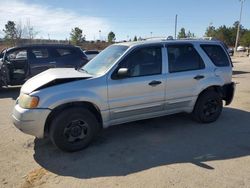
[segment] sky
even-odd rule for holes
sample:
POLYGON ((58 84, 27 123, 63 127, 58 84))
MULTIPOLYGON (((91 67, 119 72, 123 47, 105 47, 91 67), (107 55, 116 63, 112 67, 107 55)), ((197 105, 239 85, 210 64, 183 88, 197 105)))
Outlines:
MULTIPOLYGON (((232 26, 235 21, 239 20, 240 8, 240 4, 239 0, 190 0, 188 1, 182 0, 107 0, 25 0, 0 0, 0 39, 4 36, 3 28, 9 19, 23 25, 29 22, 37 32, 36 38, 49 39, 69 39, 70 35, 71 29, 75 27, 80 27, 85 35, 87 40, 105 40, 110 31, 114 32, 117 40, 127 40, 135 36, 144 38, 151 37, 161 37, 174 36, 174 27, 175 15, 178 14, 178 32, 182 26, 193 33, 198 37, 202 37, 207 27, 211 25, 218 27, 222 25, 232 26)), ((246 28, 250 29, 250 0, 246 0, 244 4, 242 18, 242 25, 246 28)))

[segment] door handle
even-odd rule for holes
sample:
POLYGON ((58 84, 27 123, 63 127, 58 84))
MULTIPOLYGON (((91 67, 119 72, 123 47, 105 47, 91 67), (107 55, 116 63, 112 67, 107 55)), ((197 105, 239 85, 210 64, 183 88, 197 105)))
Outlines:
POLYGON ((50 64, 56 64, 56 62, 54 61, 50 62, 48 63, 50 64))
POLYGON ((196 80, 200 80, 206 77, 202 75, 198 75, 193 78, 196 80))
POLYGON ((147 85, 154 86, 158 85, 162 83, 163 82, 159 81, 153 80, 155 81, 152 81, 147 85))

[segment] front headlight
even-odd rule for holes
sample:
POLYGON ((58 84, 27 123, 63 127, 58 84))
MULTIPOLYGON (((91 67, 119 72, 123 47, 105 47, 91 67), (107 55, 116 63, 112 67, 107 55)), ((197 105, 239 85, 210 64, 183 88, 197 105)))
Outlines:
POLYGON ((38 106, 39 101, 39 97, 35 96, 31 96, 26 94, 21 94, 19 97, 18 102, 20 107, 28 109, 35 108, 38 106))

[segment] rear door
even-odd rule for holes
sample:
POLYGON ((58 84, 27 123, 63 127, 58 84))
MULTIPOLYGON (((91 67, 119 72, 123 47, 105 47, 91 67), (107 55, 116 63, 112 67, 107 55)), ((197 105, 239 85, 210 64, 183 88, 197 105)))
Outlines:
POLYGON ((56 66, 56 65, 50 55, 48 48, 44 47, 39 47, 37 48, 30 48, 28 51, 28 57, 30 68, 30 75, 33 76, 38 74, 50 68, 55 68, 56 66))
POLYGON ((56 67, 61 68, 77 68, 86 64, 87 62, 87 58, 81 50, 77 48, 69 47, 54 47, 53 49, 53 53, 55 57, 56 67))
POLYGON ((188 107, 196 96, 196 91, 199 86, 199 84, 202 80, 206 78, 207 74, 205 70, 205 65, 201 57, 192 44, 171 44, 167 45, 168 67, 167 83, 166 90, 166 94, 167 110, 176 110, 188 107))

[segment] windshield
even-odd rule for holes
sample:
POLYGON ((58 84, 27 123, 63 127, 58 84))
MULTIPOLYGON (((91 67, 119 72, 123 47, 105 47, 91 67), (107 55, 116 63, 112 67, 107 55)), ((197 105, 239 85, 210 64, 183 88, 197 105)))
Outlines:
POLYGON ((104 50, 98 55, 88 63, 79 70, 81 70, 85 71, 90 74, 96 75, 100 75, 106 72, 116 61, 120 57, 121 57, 128 48, 127 46, 117 45, 112 45, 104 50))

